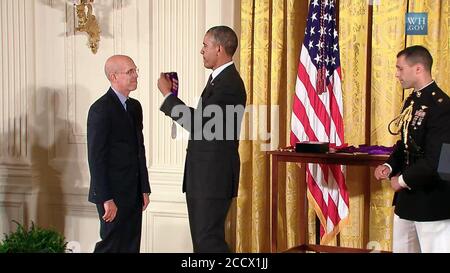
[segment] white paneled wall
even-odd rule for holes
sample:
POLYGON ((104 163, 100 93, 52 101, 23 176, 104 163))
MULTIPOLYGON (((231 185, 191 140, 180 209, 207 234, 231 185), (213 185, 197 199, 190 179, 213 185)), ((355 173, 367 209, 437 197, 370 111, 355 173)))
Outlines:
MULTIPOLYGON (((156 83, 160 72, 178 71, 180 83, 180 97, 191 105, 195 105, 210 72, 204 69, 200 52, 204 33, 211 26, 225 24, 234 27, 238 33, 239 0, 95 0, 94 11, 101 28, 101 38, 98 52, 94 55, 87 46, 87 36, 83 33, 75 32, 76 16, 72 0, 0 0, 0 234, 16 229, 12 220, 27 224, 33 221, 42 226, 51 226, 61 230, 77 251, 90 252, 98 239, 99 225, 95 206, 87 201, 89 182, 86 149, 86 126, 87 112, 90 104, 104 93, 109 86, 103 72, 104 61, 112 54, 129 54, 140 68, 139 87, 131 95, 141 101, 144 111, 144 133, 152 193, 150 206, 144 215, 142 246, 143 252, 192 252, 185 199, 181 191, 186 141, 181 138, 173 140, 170 135, 171 121, 158 110, 163 99, 157 90, 156 83)), ((180 129, 178 135, 183 136, 180 129)))
POLYGON ((0 234, 13 230, 17 226, 11 221, 23 222, 27 216, 27 206, 31 200, 30 196, 32 181, 31 165, 33 161, 31 152, 32 145, 29 119, 31 106, 28 99, 34 92, 35 79, 34 74, 34 63, 33 51, 35 46, 33 28, 34 22, 34 3, 26 0, 0 0, 0 7, 0 89, 0 223, 0 234))

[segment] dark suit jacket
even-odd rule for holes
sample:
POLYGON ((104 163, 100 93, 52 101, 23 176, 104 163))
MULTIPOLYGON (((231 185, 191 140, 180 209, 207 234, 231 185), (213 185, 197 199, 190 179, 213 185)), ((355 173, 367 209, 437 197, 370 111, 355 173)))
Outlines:
POLYGON ((408 135, 407 147, 405 147, 402 133, 402 140, 397 142, 396 147, 387 162, 393 169, 391 176, 402 174, 405 182, 412 190, 404 189, 396 193, 394 198, 395 212, 400 218, 415 221, 434 221, 446 219, 450 219, 450 183, 441 180, 437 172, 439 157, 442 143, 450 143, 450 99, 436 84, 434 82, 419 92, 414 92, 405 102, 405 106, 410 105, 413 100, 412 118, 408 128, 408 135))
POLYGON ((240 170, 240 160, 238 150, 239 142, 238 138, 244 109, 246 101, 246 94, 244 84, 234 64, 224 69, 214 80, 205 87, 196 109, 188 107, 177 97, 172 95, 166 98, 160 110, 175 120, 190 132, 190 139, 188 143, 183 182, 183 191, 191 198, 231 198, 237 196, 240 170), (241 109, 238 114, 226 115, 227 105, 229 110, 234 107, 241 109), (209 135, 203 132, 211 132, 215 135, 212 139, 209 135), (206 114, 210 110, 216 114, 212 115, 206 114), (222 115, 216 111, 221 109, 222 115), (214 122, 217 126, 211 126, 214 122))
POLYGON ((109 89, 106 94, 93 103, 89 110, 87 125, 88 158, 91 177, 91 183, 89 193, 89 202, 100 204, 113 198, 117 206, 130 206, 142 203, 142 193, 150 193, 143 136, 142 109, 140 104, 137 100, 130 98, 130 102, 127 106, 128 113, 122 105, 119 99, 112 89, 109 89))

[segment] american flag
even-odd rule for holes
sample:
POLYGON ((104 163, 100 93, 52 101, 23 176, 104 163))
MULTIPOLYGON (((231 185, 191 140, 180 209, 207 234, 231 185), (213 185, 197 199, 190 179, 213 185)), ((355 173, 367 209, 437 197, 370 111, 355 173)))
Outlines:
MULTIPOLYGON (((341 74, 339 53, 338 34, 336 27, 336 4, 334 0, 311 0, 305 33, 304 41, 302 45, 298 70, 291 123, 291 146, 300 141, 312 141, 329 142, 331 146, 340 146, 344 144, 343 110, 341 83, 341 74)), ((320 235, 322 244, 326 244, 338 234, 349 213, 349 197, 345 182, 344 167, 339 165, 307 164, 306 178, 308 193, 308 199, 313 206, 321 224, 320 235)))

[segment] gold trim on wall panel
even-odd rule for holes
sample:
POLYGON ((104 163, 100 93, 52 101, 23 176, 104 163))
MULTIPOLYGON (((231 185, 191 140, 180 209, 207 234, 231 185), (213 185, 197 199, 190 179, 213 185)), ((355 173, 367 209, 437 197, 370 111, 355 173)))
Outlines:
POLYGON ((28 162, 28 146, 27 129, 28 119, 27 110, 28 88, 32 88, 33 84, 29 80, 27 66, 32 65, 31 52, 27 54, 27 43, 31 43, 26 30, 32 27, 30 24, 31 20, 25 16, 26 10, 33 3, 23 0, 3 0, 0 2, 1 26, 0 30, 1 38, 0 42, 2 50, 0 54, 0 95, 1 99, 0 108, 0 157, 2 162, 16 164, 22 162, 28 162))

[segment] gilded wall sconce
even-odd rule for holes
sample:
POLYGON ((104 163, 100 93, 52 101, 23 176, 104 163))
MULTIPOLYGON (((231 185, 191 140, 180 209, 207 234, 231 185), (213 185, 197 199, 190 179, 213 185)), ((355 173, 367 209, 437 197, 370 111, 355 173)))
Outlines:
POLYGON ((78 25, 75 30, 81 32, 86 32, 88 36, 88 45, 93 53, 96 54, 98 49, 100 38, 100 30, 98 22, 96 18, 93 14, 93 4, 94 0, 73 0, 74 5, 76 9, 76 13, 78 21, 78 25))

